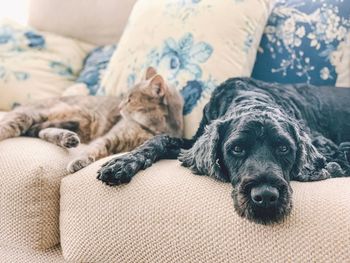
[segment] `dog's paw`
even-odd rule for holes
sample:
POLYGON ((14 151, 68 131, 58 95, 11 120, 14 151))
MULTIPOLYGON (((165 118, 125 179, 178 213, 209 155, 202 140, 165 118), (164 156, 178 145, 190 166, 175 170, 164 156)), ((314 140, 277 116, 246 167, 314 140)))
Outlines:
POLYGON ((329 162, 326 166, 326 170, 329 172, 331 177, 339 177, 344 176, 344 172, 340 165, 338 163, 334 162, 329 162))
POLYGON ((60 143, 64 148, 73 148, 77 147, 80 143, 80 140, 77 134, 73 132, 68 132, 63 135, 61 140, 60 143))
POLYGON ((134 175, 140 170, 140 166, 136 159, 131 157, 127 154, 118 158, 113 159, 102 166, 98 172, 97 180, 100 180, 108 185, 113 186, 129 183, 134 175))
POLYGON ((84 168, 94 162, 94 159, 91 157, 87 157, 88 156, 84 157, 80 157, 76 159, 75 159, 69 163, 67 167, 67 171, 70 173, 74 173, 84 168))
POLYGON ((349 150, 350 152, 350 142, 344 142, 339 145, 339 150, 349 150))
POLYGON ((343 152, 344 154, 344 156, 348 163, 350 164, 350 142, 345 142, 341 143, 339 147, 339 151, 343 152))

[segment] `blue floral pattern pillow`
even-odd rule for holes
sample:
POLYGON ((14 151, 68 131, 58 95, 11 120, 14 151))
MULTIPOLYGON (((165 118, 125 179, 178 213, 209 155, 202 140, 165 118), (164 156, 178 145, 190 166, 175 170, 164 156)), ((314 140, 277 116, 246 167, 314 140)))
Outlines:
POLYGON ((350 1, 346 0, 315 0, 311 1, 295 0, 277 0, 264 32, 252 77, 266 81, 274 81, 282 83, 298 83, 305 82, 317 85, 327 85, 350 86, 350 1))
POLYGON ((208 101, 214 88, 220 83, 230 77, 239 76, 250 76, 253 68, 257 50, 265 24, 268 18, 270 7, 270 0, 222 0, 218 1, 208 0, 139 0, 135 5, 124 33, 112 58, 102 82, 100 92, 109 95, 120 95, 125 93, 136 83, 141 80, 147 68, 152 65, 165 78, 170 85, 176 88, 181 92, 185 103, 184 110, 185 136, 190 137, 194 134, 202 117, 203 108, 208 101))
MULTIPOLYGON (((158 69, 162 69, 167 71, 167 76, 168 82, 175 86, 180 85, 180 80, 185 79, 187 80, 185 86, 180 91, 184 99, 184 115, 190 114, 201 98, 203 92, 207 92, 213 90, 217 84, 217 80, 215 82, 210 74, 207 78, 203 78, 203 70, 200 66, 209 60, 213 52, 213 48, 209 43, 202 41, 196 42, 192 34, 191 33, 187 33, 178 40, 170 37, 166 39, 160 48, 151 49, 147 55, 146 61, 141 67, 145 69, 151 66, 158 69)), ((128 87, 131 88, 135 84, 137 76, 133 70, 128 77, 128 87)))
POLYGON ((67 87, 73 84, 76 77, 82 66, 83 60, 89 50, 91 50, 91 45, 85 44, 75 40, 48 33, 40 32, 28 27, 22 26, 10 21, 4 21, 0 25, 0 110, 9 110, 15 104, 20 104, 27 103, 32 101, 61 95, 67 87))
POLYGON ((116 48, 116 45, 109 45, 105 46, 101 46, 96 48, 91 51, 85 59, 83 68, 78 77, 76 82, 86 84, 90 95, 96 95, 97 91, 98 91, 103 74, 116 48))

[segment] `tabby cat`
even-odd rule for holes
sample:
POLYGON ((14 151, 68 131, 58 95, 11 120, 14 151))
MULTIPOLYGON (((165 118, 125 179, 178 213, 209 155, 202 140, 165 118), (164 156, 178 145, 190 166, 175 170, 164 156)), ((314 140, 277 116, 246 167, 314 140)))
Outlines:
POLYGON ((37 137, 65 148, 77 147, 80 143, 88 143, 87 147, 82 150, 78 157, 68 164, 67 170, 71 173, 78 171, 100 158, 117 153, 131 150, 157 134, 167 134, 181 138, 183 129, 183 120, 182 116, 183 102, 181 95, 173 88, 167 85, 163 78, 152 68, 148 68, 143 80, 132 88, 128 95, 123 98, 111 97, 77 96, 56 98, 27 105, 20 106, 8 113, 0 121, 0 141, 9 138, 23 135, 24 136, 37 137))

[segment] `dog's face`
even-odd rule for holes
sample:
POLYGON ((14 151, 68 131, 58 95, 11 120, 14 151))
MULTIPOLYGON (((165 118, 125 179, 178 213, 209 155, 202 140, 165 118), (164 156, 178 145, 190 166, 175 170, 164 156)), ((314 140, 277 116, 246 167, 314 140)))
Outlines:
POLYGON ((208 125, 203 135, 199 137, 193 147, 187 151, 183 151, 179 158, 183 165, 190 168, 196 173, 209 175, 222 181, 231 182, 234 188, 232 195, 236 212, 241 216, 257 223, 268 224, 279 222, 290 213, 292 206, 292 190, 289 183, 291 178, 295 179, 302 174, 324 174, 323 166, 323 158, 312 145, 310 139, 302 130, 296 122, 287 117, 283 118, 278 114, 265 114, 261 116, 244 114, 246 115, 226 120, 217 120, 208 125), (322 166, 317 167, 318 163, 322 166))
POLYGON ((238 214, 256 222, 266 224, 280 221, 285 216, 289 214, 292 206, 291 193, 292 191, 289 184, 290 178, 290 174, 296 161, 297 149, 297 143, 296 138, 293 138, 289 124, 277 121, 268 117, 258 120, 255 118, 243 118, 239 121, 229 122, 226 126, 225 130, 221 135, 219 164, 224 173, 228 176, 234 188, 232 195, 234 200, 234 206, 238 214))

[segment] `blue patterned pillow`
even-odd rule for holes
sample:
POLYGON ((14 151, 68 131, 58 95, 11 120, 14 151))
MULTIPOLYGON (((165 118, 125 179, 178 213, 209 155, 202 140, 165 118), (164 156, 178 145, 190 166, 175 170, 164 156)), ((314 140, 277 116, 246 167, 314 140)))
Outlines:
POLYGON ((103 73, 107 66, 110 60, 112 55, 116 48, 116 45, 110 45, 98 47, 92 50, 85 59, 84 66, 77 79, 77 82, 86 84, 86 85, 89 90, 89 95, 96 95, 97 90, 99 89, 101 80, 103 73))
POLYGON ((86 44, 76 40, 57 35, 47 32, 42 32, 26 26, 23 26, 11 21, 6 20, 0 22, 0 110, 10 110, 13 105, 29 103, 36 100, 45 99, 52 97, 61 96, 67 88, 74 84, 77 75, 81 69, 85 56, 92 48, 91 44, 86 44))
POLYGON ((127 93, 130 88, 142 79, 147 68, 151 65, 166 79, 167 83, 180 91, 184 99, 184 123, 185 130, 184 135, 189 138, 195 133, 202 118, 203 108, 210 98, 211 93, 218 84, 230 77, 239 76, 250 76, 254 65, 257 50, 265 24, 268 18, 271 0, 223 0, 219 1, 207 0, 138 0, 135 5, 129 19, 128 25, 119 42, 118 47, 112 58, 102 82, 99 92, 117 96, 127 93))
POLYGON ((317 85, 325 85, 350 86, 350 1, 346 0, 315 0, 311 1, 297 0, 278 0, 271 14, 263 36, 252 77, 266 81, 273 81, 283 83, 298 83, 305 82, 317 85))

